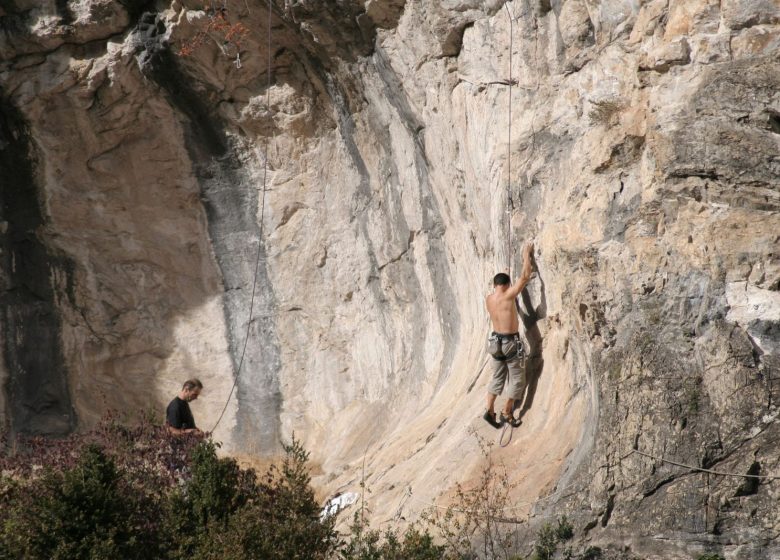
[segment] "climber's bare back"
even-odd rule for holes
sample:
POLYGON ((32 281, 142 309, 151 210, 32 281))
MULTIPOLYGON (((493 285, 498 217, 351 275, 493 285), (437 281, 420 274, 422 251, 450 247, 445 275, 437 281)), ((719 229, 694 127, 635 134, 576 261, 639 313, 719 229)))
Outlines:
POLYGON ((520 278, 513 285, 509 285, 509 269, 503 274, 496 275, 494 280, 494 292, 487 296, 486 305, 492 324, 494 332, 504 334, 513 334, 519 332, 519 323, 516 308, 515 300, 531 279, 532 265, 533 243, 527 243, 523 249, 523 266, 520 278), (507 283, 499 280, 502 275, 507 283), (496 285, 495 282, 502 282, 496 285))
POLYGON ((510 334, 518 332, 519 328, 519 324, 515 304, 515 298, 510 294, 504 292, 502 293, 493 293, 487 296, 486 301, 486 305, 493 327, 493 331, 497 333, 510 334))

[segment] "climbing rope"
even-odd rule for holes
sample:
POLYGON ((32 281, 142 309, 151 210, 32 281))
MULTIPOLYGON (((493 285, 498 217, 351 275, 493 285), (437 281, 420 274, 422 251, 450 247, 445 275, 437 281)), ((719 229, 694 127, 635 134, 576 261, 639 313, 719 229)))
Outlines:
MULTIPOLYGON (((513 506, 498 508, 494 511, 498 513, 504 513, 524 509, 528 506, 534 506, 528 510, 530 518, 530 511, 537 505, 544 502, 559 498, 564 491, 577 485, 573 483, 561 488, 546 496, 541 496, 531 501, 514 502, 513 506)), ((437 509, 459 513, 475 514, 475 510, 480 508, 465 509, 452 506, 446 506, 424 501, 415 497, 412 493, 411 487, 408 487, 404 497, 402 498, 404 503, 409 500, 423 506, 432 507, 437 509)), ((511 519, 504 517, 495 517, 494 520, 509 522, 524 522, 523 520, 511 519)), ((482 517, 493 517, 493 513, 482 517)))
POLYGON ((507 265, 508 273, 511 280, 512 256, 512 241, 511 220, 513 209, 513 203, 511 193, 511 153, 512 97, 513 43, 513 28, 514 20, 507 4, 505 2, 504 6, 508 15, 510 24, 509 37, 509 64, 508 87, 508 122, 507 153, 507 184, 506 189, 507 211, 506 223, 507 231, 507 265))
POLYGON ((401 499, 394 515, 393 520, 395 522, 399 522, 402 516, 403 508, 406 503, 412 496, 412 491, 411 486, 408 486, 401 499))
MULTIPOLYGON (((507 80, 501 80, 497 82, 508 86, 507 152, 506 204, 507 267, 511 279, 512 261, 512 235, 511 220, 514 209, 514 202, 511 189, 512 167, 512 153, 511 144, 512 138, 513 86, 518 85, 513 76, 514 27, 514 23, 521 16, 513 15, 507 2, 504 6, 509 20, 509 71, 507 80)), ((536 148, 535 138, 536 134, 534 121, 536 117, 536 104, 534 104, 531 120, 531 146, 525 159, 523 166, 527 165, 536 148)), ((538 66, 538 30, 536 31, 534 45, 534 58, 538 66)), ((540 77, 537 71, 536 76, 536 84, 533 90, 538 93, 540 82, 540 77)), ((522 89, 531 90, 531 87, 517 86, 522 89)))
POLYGON ((722 476, 755 479, 778 480, 780 476, 772 475, 757 475, 734 473, 719 471, 688 465, 658 456, 650 454, 634 449, 630 454, 634 453, 656 460, 684 468, 694 471, 699 472, 722 476))
MULTIPOLYGON (((264 234, 264 213, 268 166, 269 139, 266 135, 264 146, 264 161, 260 215, 260 224, 255 262, 249 311, 244 342, 236 374, 228 396, 221 412, 211 431, 212 433, 216 430, 224 415, 237 385, 241 373, 250 334, 256 295, 257 281, 264 234)), ((270 91, 272 84, 272 41, 271 30, 272 8, 273 4, 272 0, 268 0, 268 14, 267 43, 268 51, 268 79, 266 95, 266 105, 271 119, 270 91)), ((240 61, 236 64, 240 68, 240 61)))
POLYGON ((499 447, 504 448, 511 442, 514 428, 511 424, 505 423, 503 428, 499 437, 499 447), (504 439, 505 435, 507 431, 507 428, 509 428, 509 437, 505 442, 504 439))
MULTIPOLYGON (((720 476, 733 477, 771 481, 780 479, 780 476, 771 474, 767 475, 753 475, 720 471, 689 465, 658 456, 633 449, 620 458, 621 462, 632 455, 636 454, 659 461, 695 471, 720 476)), ((527 518, 530 518, 531 512, 537 505, 559 498, 565 490, 575 487, 577 483, 571 483, 544 497, 539 497, 532 501, 515 502, 513 506, 496 509, 496 512, 502 514, 532 506, 528 511, 527 518)), ((442 510, 475 515, 477 512, 473 509, 465 509, 452 506, 446 506, 424 501, 415 497, 412 493, 412 488, 408 487, 396 514, 400 517, 401 510, 406 501, 410 500, 424 506, 431 507, 442 510)), ((522 523, 527 520, 509 518, 491 514, 490 517, 495 521, 511 523, 522 523)))
MULTIPOLYGON (((506 236, 507 242, 506 253, 508 274, 511 282, 512 258, 512 232, 511 223, 512 213, 514 209, 511 190, 511 153, 512 119, 512 96, 513 74, 513 32, 514 18, 506 2, 504 5, 509 21, 509 68, 507 84, 508 86, 508 109, 507 138, 507 167, 506 190, 506 236)), ((505 424, 499 436, 499 446, 503 448, 511 442, 514 428, 514 426, 505 424), (504 440, 508 430, 509 438, 504 440)), ((518 306, 517 299, 514 305, 518 306)))

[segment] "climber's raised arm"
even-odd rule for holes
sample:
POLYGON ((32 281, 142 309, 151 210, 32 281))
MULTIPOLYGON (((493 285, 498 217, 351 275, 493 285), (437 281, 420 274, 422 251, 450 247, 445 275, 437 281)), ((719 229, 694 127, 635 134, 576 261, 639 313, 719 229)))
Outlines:
POLYGON ((516 282, 506 291, 506 297, 516 298, 526 286, 530 280, 533 269, 532 264, 531 256, 533 252, 533 243, 529 242, 524 246, 523 253, 523 268, 520 276, 516 282))

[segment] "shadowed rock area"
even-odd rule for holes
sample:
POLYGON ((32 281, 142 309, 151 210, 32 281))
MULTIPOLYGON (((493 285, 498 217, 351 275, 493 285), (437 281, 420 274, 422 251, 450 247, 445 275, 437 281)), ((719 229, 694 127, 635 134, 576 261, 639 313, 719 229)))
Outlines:
POLYGON ((415 520, 426 507, 451 503, 455 483, 473 484, 483 462, 475 436, 498 437, 481 418, 488 375, 484 301, 492 276, 510 263, 516 274, 523 241, 534 240, 537 273, 519 302, 530 353, 522 425, 491 458, 509 466, 515 505, 507 513, 524 536, 563 513, 573 522, 576 542, 643 558, 685 559, 711 552, 731 558, 777 558, 779 480, 718 474, 780 476, 780 407, 780 9, 775 1, 721 0, 361 0, 272 2, 256 0, 231 0, 211 9, 198 0, 0 0, 0 277, 3 281, 1 408, 7 430, 55 435, 91 425, 110 407, 132 415, 163 408, 187 377, 198 376, 207 388, 192 408, 201 428, 210 429, 228 404, 214 435, 231 454, 269 456, 294 432, 311 452, 322 493, 359 492, 364 476, 374 524, 415 520))
POLYGON ((70 279, 71 263, 46 247, 41 229, 43 225, 35 174, 36 160, 25 122, 9 103, 0 97, 0 172, 5 186, 0 194, 3 265, 2 269, 3 343, 6 426, 10 433, 61 435, 69 433, 76 423, 68 388, 68 379, 63 373, 63 357, 59 339, 61 327, 55 297, 71 297, 73 287, 70 279))

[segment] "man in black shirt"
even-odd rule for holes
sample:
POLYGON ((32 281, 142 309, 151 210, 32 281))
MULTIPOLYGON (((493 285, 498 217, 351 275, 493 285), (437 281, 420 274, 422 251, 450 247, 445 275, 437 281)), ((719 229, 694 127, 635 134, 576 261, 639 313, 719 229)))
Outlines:
POLYGON ((203 435, 203 432, 196 427, 194 419, 188 403, 198 398, 203 388, 202 382, 194 378, 184 382, 181 390, 178 396, 173 399, 168 405, 166 415, 166 424, 170 433, 175 435, 192 434, 203 435))

